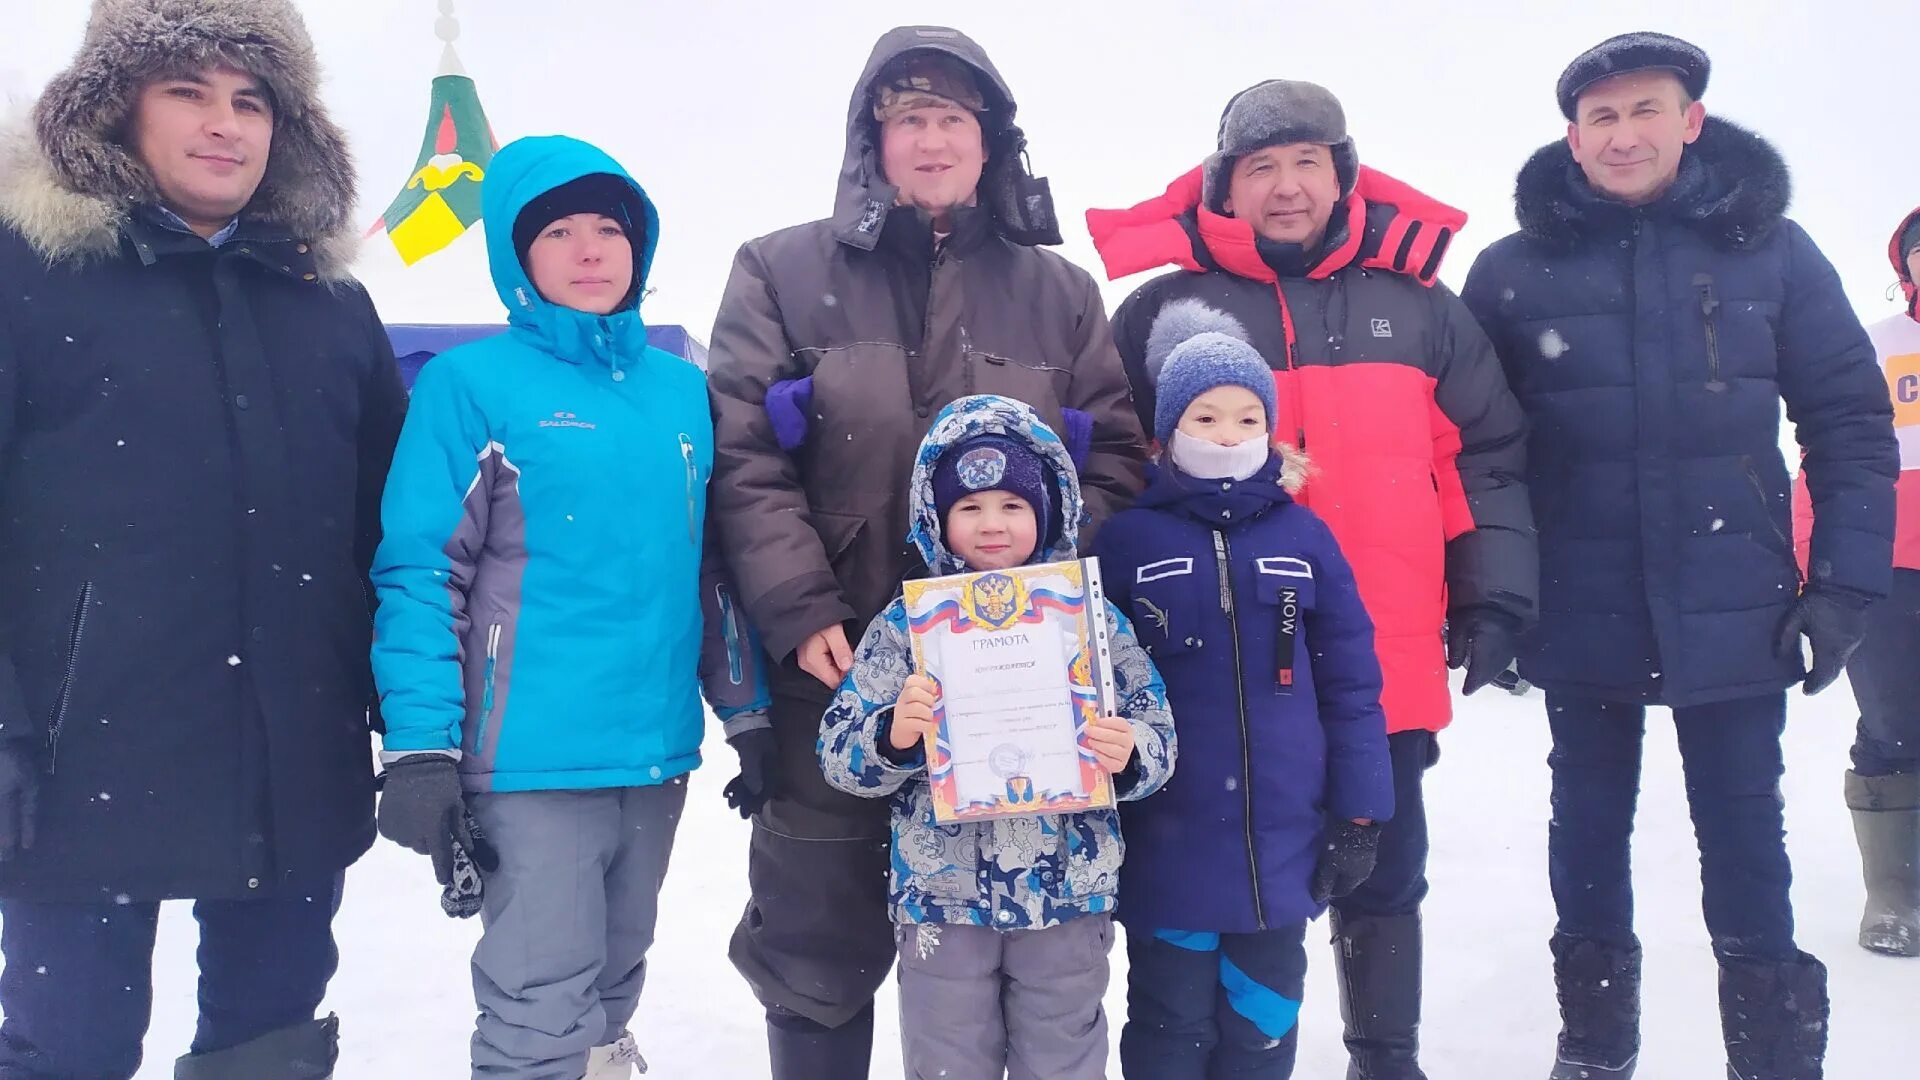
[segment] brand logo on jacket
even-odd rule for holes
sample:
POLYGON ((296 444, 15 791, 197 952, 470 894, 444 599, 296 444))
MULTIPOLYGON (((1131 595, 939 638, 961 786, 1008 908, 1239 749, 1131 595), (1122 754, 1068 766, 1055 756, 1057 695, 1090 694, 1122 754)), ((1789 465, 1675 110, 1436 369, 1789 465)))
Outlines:
POLYGON ((1383 318, 1372 318, 1371 323, 1372 336, 1376 338, 1390 338, 1394 336, 1389 319, 1383 318))
POLYGON ((594 422, 580 420, 575 413, 562 410, 554 412, 551 418, 540 420, 538 426, 542 428, 575 428, 589 430, 596 430, 597 426, 594 422))

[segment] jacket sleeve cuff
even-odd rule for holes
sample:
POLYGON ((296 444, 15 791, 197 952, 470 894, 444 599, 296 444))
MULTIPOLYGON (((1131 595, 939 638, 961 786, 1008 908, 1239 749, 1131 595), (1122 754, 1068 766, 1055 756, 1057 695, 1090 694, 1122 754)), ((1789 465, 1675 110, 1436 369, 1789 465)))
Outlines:
POLYGON ((753 730, 768 729, 772 726, 768 709, 748 709, 740 712, 725 720, 722 726, 725 739, 731 743, 737 736, 753 730))
POLYGON ((750 606, 749 610, 752 621, 761 634, 768 657, 775 664, 783 663, 809 637, 831 626, 842 625, 855 619, 856 615, 843 598, 837 581, 831 573, 821 572, 802 575, 779 585, 750 606))
POLYGON ((908 774, 920 772, 927 766, 922 742, 904 750, 895 749, 886 737, 892 726, 893 712, 890 706, 876 714, 867 728, 872 745, 873 755, 884 771, 896 774, 908 774))
POLYGON ((383 750, 380 754, 380 762, 383 768, 405 758, 424 755, 443 756, 457 762, 461 760, 463 756, 461 751, 457 749, 439 749, 437 750, 383 750))
POLYGON ((1137 747, 1132 753, 1125 768, 1120 772, 1112 775, 1113 792, 1116 800, 1122 800, 1128 797, 1141 780, 1140 755, 1137 747))

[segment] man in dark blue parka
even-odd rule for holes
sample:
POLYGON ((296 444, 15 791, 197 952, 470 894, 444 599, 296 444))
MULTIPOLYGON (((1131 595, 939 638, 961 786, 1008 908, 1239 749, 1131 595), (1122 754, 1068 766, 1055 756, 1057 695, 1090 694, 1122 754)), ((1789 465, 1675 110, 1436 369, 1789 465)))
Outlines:
POLYGON ((1731 1069, 1740 1077, 1818 1078, 1826 1040, 1825 967, 1795 946, 1779 785, 1786 688, 1804 679, 1809 694, 1830 684, 1861 637, 1865 607, 1889 588, 1896 460, 1889 401, 1870 346, 1832 268, 1803 230, 1783 215, 1790 195, 1786 165, 1766 141, 1703 110, 1709 59, 1693 44, 1644 32, 1610 39, 1575 60, 1558 82, 1568 137, 1537 152, 1520 173, 1515 200, 1521 229, 1481 254, 1462 294, 1491 337, 1532 425, 1527 480, 1540 537, 1540 624, 1522 652, 1522 675, 1545 689, 1554 742, 1550 873, 1560 921, 1551 944, 1563 1018, 1555 1076, 1630 1076, 1638 1051, 1639 946, 1633 932, 1629 853, 1646 705, 1672 708, 1701 856, 1705 917, 1720 967, 1721 1014, 1731 1069), (1818 517, 1807 579, 1799 577, 1790 540, 1789 474, 1778 447, 1781 402, 1794 423, 1818 517), (1811 673, 1802 662, 1801 635, 1811 639, 1811 673))

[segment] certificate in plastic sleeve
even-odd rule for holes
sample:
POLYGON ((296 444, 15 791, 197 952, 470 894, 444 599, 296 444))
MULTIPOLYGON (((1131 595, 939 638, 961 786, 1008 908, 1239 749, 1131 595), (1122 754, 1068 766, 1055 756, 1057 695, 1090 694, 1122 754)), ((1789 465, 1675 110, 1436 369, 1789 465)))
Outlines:
POLYGON ((936 731, 927 738, 926 757, 937 821, 947 823, 1010 816, 1070 813, 1113 806, 1112 784, 1085 737, 1094 719, 1113 713, 1115 697, 1108 630, 1097 560, 1083 559, 905 582, 904 597, 915 668, 937 684, 936 731))

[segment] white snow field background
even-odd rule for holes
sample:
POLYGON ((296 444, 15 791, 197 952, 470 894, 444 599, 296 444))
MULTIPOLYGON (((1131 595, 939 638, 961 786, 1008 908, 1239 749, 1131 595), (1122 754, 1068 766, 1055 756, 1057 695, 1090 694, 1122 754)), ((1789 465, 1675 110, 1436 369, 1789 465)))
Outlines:
MULTIPOLYGON (((1554 922, 1545 866, 1549 744, 1540 692, 1520 698, 1491 689, 1456 702, 1457 714, 1427 785, 1432 836, 1422 1063, 1432 1080, 1538 1080, 1548 1071, 1558 1019, 1546 943, 1554 922)), ((1830 965, 1833 1008, 1829 1080, 1899 1080, 1920 1076, 1920 961, 1874 957, 1853 943, 1864 890, 1841 785, 1856 714, 1844 680, 1819 698, 1791 697, 1784 790, 1800 945, 1830 965)), ((381 840, 349 873, 337 931, 343 960, 324 1007, 341 1016, 342 1051, 337 1080, 459 1080, 467 1075, 467 1044, 473 1013, 467 962, 479 925, 443 916, 427 860, 381 840)), ((746 897, 747 829, 719 794, 735 763, 715 729, 707 741, 708 764, 696 773, 664 892, 659 934, 634 1030, 651 1067, 647 1080, 751 1080, 768 1076, 761 1010, 726 958, 727 939, 746 897)), ((1645 946, 1643 1048, 1638 1080, 1721 1080, 1724 1072, 1716 999, 1716 974, 1699 908, 1698 865, 1671 725, 1664 710, 1652 710, 1634 856, 1638 927, 1645 946)), ((188 903, 164 908, 155 960, 155 1010, 140 1080, 165 1080, 194 1027, 195 929, 188 903)), ((1345 1075, 1339 1016, 1324 918, 1311 929, 1298 1080, 1334 1080, 1345 1075)), ((873 1078, 901 1076, 896 1009, 889 986, 880 1003, 873 1078)), ((1124 943, 1117 943, 1107 1004, 1115 1048, 1124 1011, 1124 943)))

